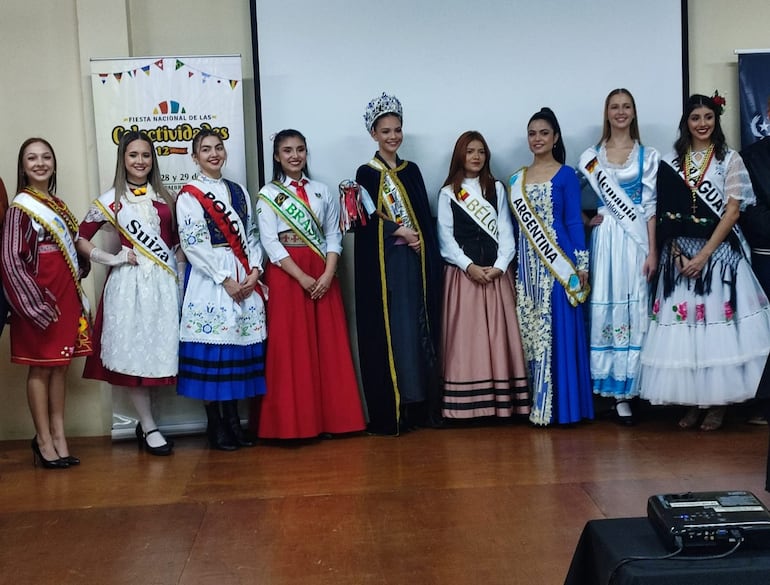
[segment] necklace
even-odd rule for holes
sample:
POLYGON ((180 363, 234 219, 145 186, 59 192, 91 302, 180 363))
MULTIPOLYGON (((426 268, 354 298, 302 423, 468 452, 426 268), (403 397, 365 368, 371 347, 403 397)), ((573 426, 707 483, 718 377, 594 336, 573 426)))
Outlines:
POLYGON ((140 185, 135 184, 127 181, 127 185, 129 186, 129 190, 135 195, 139 196, 147 193, 147 184, 146 182, 140 185))
POLYGON ((79 227, 77 220, 63 201, 54 196, 49 193, 44 193, 37 189, 31 186, 27 186, 24 190, 31 195, 42 202, 58 214, 57 215, 63 219, 72 233, 77 233, 79 227))
POLYGON ((685 155, 683 172, 685 180, 690 188, 692 197, 692 218, 696 223, 700 220, 695 216, 697 204, 697 192, 704 180, 706 171, 714 155, 714 146, 712 142, 709 146, 704 155, 700 164, 695 164, 693 157, 693 153, 691 148, 688 149, 685 155), (697 179, 693 180, 692 170, 695 170, 697 179))

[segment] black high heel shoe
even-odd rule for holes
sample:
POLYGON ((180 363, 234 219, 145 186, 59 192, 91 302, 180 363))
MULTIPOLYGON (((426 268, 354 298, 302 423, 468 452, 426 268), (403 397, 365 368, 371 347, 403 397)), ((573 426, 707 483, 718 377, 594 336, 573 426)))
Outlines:
POLYGON ((66 469, 71 465, 64 459, 60 458, 52 460, 48 460, 43 457, 37 442, 37 435, 31 440, 31 447, 33 454, 33 464, 36 468, 38 460, 39 460, 43 468, 48 469, 66 469))
POLYGON ((67 455, 69 456, 59 458, 61 461, 65 461, 69 466, 75 466, 80 464, 80 459, 74 456, 71 455, 67 455))
POLYGON ((143 449, 150 454, 158 456, 167 456, 171 454, 173 449, 173 442, 167 439, 165 444, 157 447, 153 447, 148 444, 146 438, 149 435, 153 433, 160 433, 159 429, 156 428, 144 433, 140 423, 138 423, 135 432, 137 439, 138 449, 143 449))

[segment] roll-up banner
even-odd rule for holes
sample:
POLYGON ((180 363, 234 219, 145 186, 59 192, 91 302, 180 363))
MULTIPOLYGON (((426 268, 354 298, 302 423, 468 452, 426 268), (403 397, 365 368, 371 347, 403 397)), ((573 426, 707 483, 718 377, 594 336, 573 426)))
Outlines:
POLYGON ((741 135, 741 147, 744 148, 750 144, 766 136, 770 136, 770 50, 759 50, 755 52, 747 51, 737 51, 739 58, 740 121, 741 135))
POLYGON ((128 130, 140 130, 146 132, 154 142, 164 183, 174 194, 197 174, 197 168, 191 157, 191 140, 203 128, 212 129, 222 137, 228 154, 228 160, 224 171, 229 179, 246 185, 246 178, 241 56, 172 56, 110 59, 92 59, 91 71, 100 183, 103 190, 110 186, 114 175, 116 147, 122 133, 128 130))

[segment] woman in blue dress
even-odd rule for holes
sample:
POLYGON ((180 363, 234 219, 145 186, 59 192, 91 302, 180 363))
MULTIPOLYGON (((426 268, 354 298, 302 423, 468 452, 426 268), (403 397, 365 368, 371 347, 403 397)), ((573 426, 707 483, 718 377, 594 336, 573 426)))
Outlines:
POLYGON ((528 125, 528 145, 534 156, 532 163, 513 174, 510 180, 509 201, 513 215, 519 227, 517 297, 517 306, 523 343, 532 392, 531 422, 537 425, 569 424, 593 418, 593 408, 587 343, 582 306, 588 295, 588 259, 580 207, 580 186, 574 169, 565 165, 566 155, 559 125, 554 113, 547 107, 532 115, 528 125))

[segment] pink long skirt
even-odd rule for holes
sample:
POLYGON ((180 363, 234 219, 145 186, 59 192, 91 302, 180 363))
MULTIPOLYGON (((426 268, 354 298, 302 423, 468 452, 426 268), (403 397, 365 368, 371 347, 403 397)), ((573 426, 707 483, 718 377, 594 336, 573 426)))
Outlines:
POLYGON ((463 419, 482 417, 507 417, 529 414, 530 405, 525 362, 516 310, 514 288, 511 273, 507 272, 493 282, 486 285, 476 284, 461 270, 453 266, 446 266, 444 276, 444 297, 442 321, 444 335, 443 344, 444 377, 443 384, 443 415, 448 418, 463 419))

